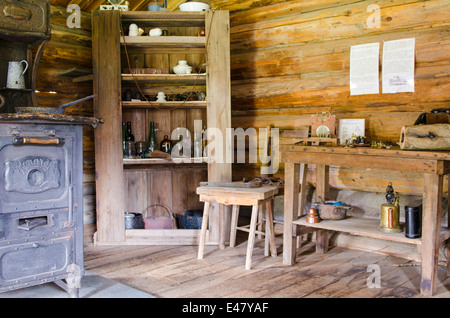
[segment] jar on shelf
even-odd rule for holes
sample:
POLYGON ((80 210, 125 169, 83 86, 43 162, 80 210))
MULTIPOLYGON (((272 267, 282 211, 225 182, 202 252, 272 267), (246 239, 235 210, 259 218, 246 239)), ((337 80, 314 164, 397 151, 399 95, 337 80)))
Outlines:
POLYGON ((133 141, 126 141, 125 144, 125 153, 124 158, 131 159, 135 159, 136 157, 136 153, 135 142, 133 141))
POLYGON ((160 146, 160 150, 166 153, 170 153, 170 152, 172 148, 172 142, 168 137, 168 135, 165 135, 163 140, 161 141, 160 146))
POLYGON ((136 154, 136 155, 138 158, 142 158, 145 153, 147 147, 146 146, 146 142, 142 141, 137 141, 139 142, 135 142, 136 154))

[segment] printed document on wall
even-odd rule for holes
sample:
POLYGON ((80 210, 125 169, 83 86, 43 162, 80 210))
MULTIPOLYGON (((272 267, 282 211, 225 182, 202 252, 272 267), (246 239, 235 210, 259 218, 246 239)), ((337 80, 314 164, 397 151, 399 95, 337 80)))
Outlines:
POLYGON ((415 38, 404 39, 384 42, 383 49, 383 64, 382 79, 383 93, 414 92, 414 75, 415 43, 415 38))
POLYGON ((368 44, 357 45, 351 47, 350 58, 350 95, 379 94, 379 43, 370 43, 368 44))

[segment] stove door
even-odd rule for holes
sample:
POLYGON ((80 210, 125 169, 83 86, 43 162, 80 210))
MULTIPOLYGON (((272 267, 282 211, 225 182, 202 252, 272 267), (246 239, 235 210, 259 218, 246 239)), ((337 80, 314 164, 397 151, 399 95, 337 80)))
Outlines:
POLYGON ((72 161, 72 137, 71 132, 63 132, 59 137, 52 138, 37 136, 29 137, 24 134, 20 137, 0 137, 0 175, 4 177, 0 179, 0 213, 6 213, 45 209, 69 207, 69 191, 72 161))
POLYGON ((42 241, 24 243, 23 241, 11 242, 10 246, 0 247, 0 291, 8 290, 9 286, 25 286, 31 282, 43 283, 67 276, 68 272, 67 268, 73 260, 73 253, 71 252, 73 244, 73 233, 67 233, 62 237, 44 237, 42 241))

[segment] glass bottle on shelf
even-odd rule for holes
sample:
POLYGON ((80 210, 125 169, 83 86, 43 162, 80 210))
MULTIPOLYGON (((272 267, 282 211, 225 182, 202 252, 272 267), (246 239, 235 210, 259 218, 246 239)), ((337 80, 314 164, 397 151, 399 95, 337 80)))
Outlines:
POLYGON ((203 154, 205 150, 206 146, 207 137, 206 132, 206 124, 202 130, 202 141, 201 154, 203 154))
POLYGON ((127 132, 127 127, 125 122, 122 122, 122 133, 123 149, 123 157, 125 157, 126 152, 126 148, 127 132))
POLYGON ((152 120, 150 123, 150 129, 148 141, 148 152, 150 153, 157 149, 156 137, 156 133, 154 123, 152 120))
POLYGON ((134 135, 132 133, 131 126, 131 122, 127 122, 127 128, 126 141, 134 141, 134 135))
POLYGON ((165 135, 163 140, 161 141, 160 146, 160 150, 166 153, 170 153, 172 146, 172 142, 168 137, 168 135, 165 135))
POLYGON ((180 127, 177 127, 176 130, 176 137, 177 143, 176 141, 177 152, 177 156, 183 157, 183 153, 182 138, 181 131, 180 127))
POLYGON ((199 132, 195 131, 194 132, 194 142, 193 157, 198 158, 198 157, 202 157, 202 138, 201 134, 199 137, 199 132))

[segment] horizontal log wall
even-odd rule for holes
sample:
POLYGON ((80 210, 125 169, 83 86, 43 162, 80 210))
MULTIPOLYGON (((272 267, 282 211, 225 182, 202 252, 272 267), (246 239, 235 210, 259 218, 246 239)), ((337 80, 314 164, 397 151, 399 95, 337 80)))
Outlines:
MULTIPOLYGON (((421 113, 435 108, 450 107, 450 101, 450 0, 419 1, 415 0, 377 1, 350 0, 346 1, 320 0, 286 1, 237 1, 212 0, 212 7, 231 11, 232 126, 263 128, 270 124, 281 129, 291 129, 304 125, 310 125, 310 116, 318 112, 333 112, 337 119, 350 118, 365 118, 367 135, 374 140, 398 142, 402 125, 412 125, 421 113), (415 93, 378 94, 350 96, 349 81, 350 49, 352 45, 380 42, 380 81, 381 79, 382 41, 401 39, 415 37, 416 48, 415 63, 415 93), (380 6, 381 19, 380 28, 369 28, 366 21, 372 13, 366 10, 371 3, 380 6)), ((420 194, 422 190, 422 179, 420 175, 410 173, 377 171, 372 169, 353 169, 333 167, 330 172, 331 186, 341 189, 384 192, 388 181, 392 181, 396 191, 405 194, 420 194)), ((260 174, 257 165, 234 165, 233 175, 234 179, 260 174)), ((310 167, 308 182, 315 183, 314 167, 310 167)), ((278 176, 283 177, 282 164, 278 176)), ((397 161, 386 164, 402 164, 397 161)))
MULTIPOLYGON (((91 14, 81 11, 81 28, 68 28, 67 19, 72 12, 66 13, 67 7, 51 5, 51 39, 45 47, 37 72, 37 102, 39 107, 55 107, 89 95, 93 93, 92 81, 79 82, 75 83, 72 76, 63 76, 59 74, 72 69, 92 74, 91 27, 91 14)), ((89 126, 84 126, 83 132, 84 206, 84 215, 85 223, 91 223, 95 221, 95 196, 94 139, 93 128, 89 126)), ((93 116, 93 106, 92 101, 87 101, 66 108, 65 113, 74 115, 93 116)))

